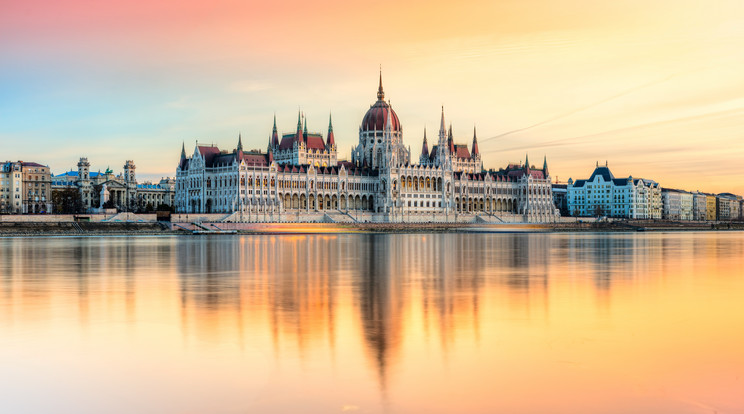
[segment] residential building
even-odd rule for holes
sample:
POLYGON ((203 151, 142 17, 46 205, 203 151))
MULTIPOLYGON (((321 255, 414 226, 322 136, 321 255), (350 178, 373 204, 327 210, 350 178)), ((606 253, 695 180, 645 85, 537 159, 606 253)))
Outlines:
POLYGON ((623 178, 615 178, 607 165, 601 167, 598 162, 596 167, 589 179, 568 180, 567 192, 568 208, 571 215, 579 217, 599 217, 604 216, 620 218, 643 219, 660 219, 662 215, 661 189, 658 183, 652 180, 631 177, 623 178))
POLYGON ((691 192, 693 199, 693 216, 692 220, 699 221, 707 221, 707 198, 706 194, 699 191, 691 192))
POLYGON ((662 199, 663 207, 662 218, 669 220, 688 221, 693 220, 693 194, 685 191, 676 189, 662 188, 662 199))
POLYGON ((38 163, 21 161, 14 162, 8 161, 2 164, 0 176, 0 212, 18 214, 48 214, 52 212, 51 191, 51 173, 49 167, 38 163))
POLYGON ((717 195, 717 212, 719 221, 736 221, 740 219, 741 197, 730 193, 722 193, 717 195))

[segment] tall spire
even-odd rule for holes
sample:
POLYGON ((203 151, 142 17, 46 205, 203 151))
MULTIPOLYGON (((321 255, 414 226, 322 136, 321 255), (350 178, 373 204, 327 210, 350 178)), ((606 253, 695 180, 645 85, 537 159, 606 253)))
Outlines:
POLYGON ((528 172, 529 172, 530 168, 530 164, 528 158, 528 154, 526 154, 525 161, 525 167, 528 172))
POLYGON ((479 155, 479 151, 476 134, 476 129, 474 125, 473 138, 472 148, 471 155, 473 157, 479 155))
POLYGON ((327 147, 328 149, 332 149, 336 145, 335 143, 335 139, 332 124, 332 116, 333 115, 329 114, 329 123, 327 139, 327 147))
POLYGON ((271 144, 273 147, 277 147, 279 145, 279 141, 277 128, 276 123, 276 115, 274 114, 273 126, 272 131, 271 144))
POLYGON ((186 158, 185 147, 185 142, 182 142, 182 147, 181 158, 182 160, 186 158))
POLYGON ((307 122, 306 118, 303 113, 303 122, 304 126, 303 135, 303 141, 306 142, 307 142, 308 135, 307 122))
POLYGON ((446 134, 445 124, 444 109, 442 105, 441 117, 440 128, 439 134, 440 132, 440 136, 444 136, 445 132, 446 134))
POLYGON ((295 140, 298 142, 303 142, 302 129, 302 112, 298 110, 298 120, 296 132, 296 136, 295 140))
POLYGON ((384 100, 384 93, 382 83, 381 66, 380 68, 379 79, 379 83, 377 95, 378 100, 384 100))
POLYGON ((451 123, 449 129, 448 134, 447 143, 450 153, 450 154, 454 154, 455 150, 455 149, 452 130, 452 126, 451 123))
POLYGON ((243 151, 242 138, 240 132, 239 134, 239 138, 237 146, 236 151, 239 152, 243 151))
POLYGON ((422 153, 421 155, 428 158, 429 156, 429 152, 426 133, 426 128, 424 128, 424 135, 423 140, 422 153))
POLYGON ((546 177, 549 175, 548 172, 547 158, 545 154, 544 158, 543 173, 546 177))

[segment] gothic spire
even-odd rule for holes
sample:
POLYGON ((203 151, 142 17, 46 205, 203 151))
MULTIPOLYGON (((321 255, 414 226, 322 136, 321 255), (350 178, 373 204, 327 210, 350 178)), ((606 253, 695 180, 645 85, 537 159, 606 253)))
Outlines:
POLYGON ((332 124, 332 116, 333 115, 329 114, 329 125, 327 139, 327 148, 331 149, 332 148, 336 145, 335 143, 335 139, 332 124))
POLYGON ((272 131, 271 145, 275 147, 279 145, 279 141, 277 128, 276 123, 276 116, 274 113, 274 119, 272 131))
POLYGON ((380 69, 379 78, 379 83, 377 95, 378 100, 384 100, 384 93, 382 83, 381 67, 380 69))
POLYGON ((526 154, 525 163, 525 167, 528 172, 529 172, 530 168, 530 166, 528 158, 528 154, 526 154))
POLYGON ((242 138, 240 132, 239 134, 239 138, 237 146, 236 151, 239 152, 243 151, 242 138))
POLYGON ((182 147, 181 158, 182 160, 186 158, 185 147, 185 142, 182 142, 182 147))
POLYGON ((306 118, 303 113, 303 122, 304 126, 303 135, 303 141, 306 142, 307 142, 308 135, 307 122, 306 118))
POLYGON ((452 130, 452 126, 451 123, 449 129, 448 133, 447 144, 449 148, 450 154, 454 154, 455 150, 455 149, 452 130))
POLYGON ((546 177, 549 175, 548 172, 547 158, 545 154, 544 159, 543 172, 546 177))
POLYGON ((440 128, 439 134, 440 132, 440 136, 444 136, 445 132, 446 133, 445 125, 444 110, 442 105, 441 117, 440 128))
POLYGON ((424 133, 422 151, 422 156, 427 157, 429 157, 429 152, 426 134, 426 128, 424 128, 424 133))
POLYGON ((474 125, 473 141, 472 146, 471 156, 474 157, 477 155, 479 155, 479 151, 476 134, 476 129, 474 125))

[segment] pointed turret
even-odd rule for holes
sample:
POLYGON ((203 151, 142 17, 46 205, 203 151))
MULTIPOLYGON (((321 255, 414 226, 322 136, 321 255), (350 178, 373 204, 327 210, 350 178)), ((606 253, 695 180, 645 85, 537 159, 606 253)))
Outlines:
POLYGON ((476 129, 474 125, 474 130, 472 147, 471 156, 474 157, 478 156, 479 155, 479 151, 476 134, 476 129))
POLYGON ((296 141, 299 143, 303 142, 302 133, 302 112, 298 110, 298 120, 296 132, 296 141))
POLYGON ((530 166, 528 158, 528 154, 526 154, 525 163, 525 167, 527 172, 529 173, 530 169, 530 166))
POLYGON ((440 137, 444 137, 446 133, 445 125, 444 110, 442 105, 441 117, 440 128, 439 133, 440 137))
POLYGON ((422 149, 422 157, 424 157, 428 158, 429 156, 429 152, 426 133, 426 128, 424 128, 424 133, 422 149))
POLYGON ((548 171, 547 158, 548 157, 544 156, 544 160, 543 171, 544 176, 546 177, 549 175, 548 171))
POLYGON ((329 114, 329 125, 327 139, 327 143, 326 145, 329 150, 335 147, 336 146, 335 141, 335 139, 332 124, 332 115, 329 114))
POLYGON ((307 122, 306 118, 303 113, 304 128, 303 133, 303 142, 307 142, 308 135, 307 122))
POLYGON ((182 142, 182 150, 180 159, 182 160, 186 159, 185 146, 185 142, 182 142))
POLYGON ((279 146, 279 141, 277 128, 276 123, 276 115, 274 114, 273 126, 272 131, 271 144, 274 148, 279 146))
POLYGON ((239 132, 239 137, 237 146, 236 151, 238 153, 243 151, 242 138, 240 133, 239 132))
POLYGON ((380 101, 384 100, 384 93, 382 84, 382 80, 381 69, 380 70, 379 79, 379 83, 377 95, 378 100, 380 100, 380 101))
POLYGON ((455 149, 452 130, 452 126, 451 123, 449 129, 448 133, 447 144, 451 155, 455 153, 455 149))

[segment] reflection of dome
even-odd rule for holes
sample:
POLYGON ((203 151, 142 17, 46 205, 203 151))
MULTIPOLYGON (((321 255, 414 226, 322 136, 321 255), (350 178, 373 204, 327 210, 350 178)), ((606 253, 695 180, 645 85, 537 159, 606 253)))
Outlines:
POLYGON ((398 117, 389 104, 384 101, 384 92, 382 86, 381 75, 377 95, 378 101, 373 105, 372 105, 363 118, 361 126, 362 131, 384 131, 388 120, 388 116, 392 115, 391 123, 392 123, 392 131, 400 131, 401 129, 398 117))

